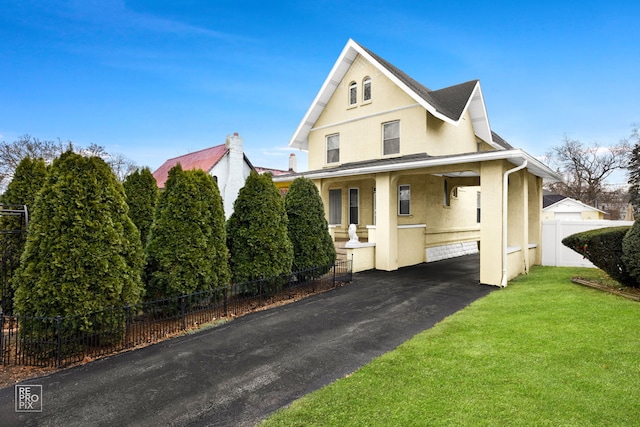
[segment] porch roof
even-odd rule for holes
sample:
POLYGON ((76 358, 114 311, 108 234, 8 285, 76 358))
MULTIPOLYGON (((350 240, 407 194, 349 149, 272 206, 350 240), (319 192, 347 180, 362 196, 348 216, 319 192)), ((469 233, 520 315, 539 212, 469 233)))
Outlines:
POLYGON ((431 156, 425 153, 421 153, 391 158, 369 160, 358 162, 347 163, 334 167, 311 171, 302 172, 272 177, 274 182, 286 182, 301 176, 312 179, 331 178, 335 177, 361 175, 375 173, 391 172, 442 166, 452 166, 467 163, 473 163, 500 160, 506 160, 518 167, 527 161, 527 171, 549 182, 561 181, 561 177, 548 167, 535 158, 520 149, 509 149, 506 150, 479 152, 442 156, 431 156))

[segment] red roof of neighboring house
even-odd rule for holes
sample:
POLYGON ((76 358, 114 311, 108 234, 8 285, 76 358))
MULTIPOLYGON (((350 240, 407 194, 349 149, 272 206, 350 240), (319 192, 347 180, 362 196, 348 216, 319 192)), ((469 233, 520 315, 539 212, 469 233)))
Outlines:
POLYGON ((288 171, 278 169, 274 169, 265 167, 255 167, 256 172, 260 174, 266 173, 270 173, 274 176, 286 175, 289 174, 294 173, 290 170, 286 170, 288 171))
POLYGON ((188 170, 199 169, 208 173, 220 160, 227 153, 228 149, 225 144, 212 147, 170 159, 161 165, 153 174, 159 188, 163 188, 168 176, 170 169, 180 163, 183 170, 188 170))

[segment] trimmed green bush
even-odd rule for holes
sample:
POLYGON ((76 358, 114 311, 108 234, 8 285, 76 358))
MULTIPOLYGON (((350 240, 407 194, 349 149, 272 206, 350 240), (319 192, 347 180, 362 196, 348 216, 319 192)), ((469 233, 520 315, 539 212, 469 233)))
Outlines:
POLYGON ((640 287, 640 221, 635 221, 633 225, 625 235, 622 242, 622 250, 623 254, 622 259, 625 267, 629 274, 635 281, 635 287, 640 287))
POLYGON ((288 220, 288 234, 293 246, 293 271, 302 271, 314 269, 312 276, 317 276, 325 273, 336 260, 336 250, 328 229, 328 223, 325 216, 323 203, 316 185, 309 179, 301 177, 293 181, 285 198, 285 204, 288 220))
MULTIPOLYGON (((6 313, 12 313, 14 288, 12 276, 14 271, 18 268, 26 239, 25 218, 21 216, 5 216, 0 218, 0 260, 3 270, 0 279, 0 295, 1 309, 6 313)), ((5 192, 0 197, 0 204, 7 205, 16 205, 27 206, 27 211, 32 209, 38 191, 42 188, 47 172, 44 160, 24 157, 15 169, 14 175, 5 192)))
POLYGON ((636 286, 636 282, 627 270, 623 260, 623 240, 630 227, 622 226, 624 227, 610 227, 592 230, 574 234, 566 237, 562 240, 562 244, 582 255, 596 266, 604 271, 615 280, 626 286, 636 286))
POLYGON ((143 255, 138 231, 129 217, 123 188, 107 164, 98 157, 86 157, 67 151, 54 161, 31 212, 28 238, 20 267, 14 277, 16 285, 14 310, 21 316, 68 316, 63 328, 71 335, 81 332, 87 334, 111 331, 115 340, 124 332, 124 323, 107 314, 88 317, 89 313, 127 304, 138 304, 143 294, 141 278, 143 255))
POLYGON ((160 196, 146 251, 147 255, 146 277, 147 285, 147 294, 150 299, 175 296, 224 287, 230 283, 230 275, 228 262, 229 254, 226 243, 225 219, 221 197, 214 179, 201 170, 183 171, 179 164, 170 170, 164 189, 160 196))
POLYGON ((156 205, 158 197, 158 190, 157 183, 149 168, 144 167, 141 171, 137 170, 133 173, 127 176, 123 184, 127 198, 127 203, 129 207, 129 215, 139 231, 143 248, 145 247, 155 212, 156 205))
MULTIPOLYGON (((230 253, 230 262, 233 282, 237 284, 251 282, 261 279, 268 279, 290 273, 293 261, 293 248, 288 235, 287 225, 288 221, 284 205, 284 200, 273 182, 270 174, 260 175, 252 171, 234 204, 234 211, 227 223, 227 243, 230 253)), ((275 291, 284 284, 279 280, 272 280, 265 284, 269 291, 275 291)), ((250 294, 256 294, 260 291, 256 282, 247 285, 243 291, 250 294)))

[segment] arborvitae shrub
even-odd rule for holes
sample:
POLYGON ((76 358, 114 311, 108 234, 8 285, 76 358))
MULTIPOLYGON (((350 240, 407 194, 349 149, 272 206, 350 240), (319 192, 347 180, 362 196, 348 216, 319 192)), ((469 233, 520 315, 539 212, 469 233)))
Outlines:
POLYGON ((158 196, 158 189, 156 181, 149 169, 146 167, 139 171, 137 170, 126 178, 123 184, 129 208, 129 215, 133 222, 139 230, 143 248, 146 244, 149 232, 152 223, 158 196))
POLYGON ((336 257, 335 247, 329 233, 328 226, 321 197, 316 186, 310 179, 300 177, 293 181, 285 198, 285 204, 288 220, 288 233, 293 246, 294 255, 293 264, 293 270, 299 272, 314 270, 308 274, 301 273, 306 277, 318 276, 325 273, 335 261, 336 257))
POLYGON ((629 274, 623 262, 623 254, 622 243, 625 236, 630 227, 609 227, 577 233, 566 237, 562 240, 562 244, 582 255, 596 266, 604 271, 615 280, 626 286, 635 286, 635 281, 629 274))
MULTIPOLYGON (((88 316, 93 312, 140 302, 143 292, 141 277, 143 257, 138 230, 128 216, 123 187, 105 162, 98 157, 84 157, 69 151, 54 161, 31 212, 28 238, 20 267, 14 278, 17 284, 14 308, 19 315, 28 316, 65 317, 62 328, 69 339, 80 333, 101 335, 101 344, 120 339, 125 330, 122 316, 114 316, 108 311, 88 316)), ((28 325, 23 323, 24 331, 29 331, 28 325)))
POLYGON ((163 191, 160 196, 153 225, 148 239, 146 275, 147 285, 147 296, 151 299, 176 296, 206 290, 221 288, 229 284, 230 276, 228 261, 229 254, 226 245, 225 219, 221 197, 217 185, 212 177, 200 170, 183 171, 180 164, 171 169, 163 191))
POLYGON ((233 282, 237 284, 248 283, 242 291, 256 295, 260 290, 259 286, 266 286, 266 291, 275 291, 283 285, 282 280, 273 280, 260 284, 253 282, 260 279, 269 279, 292 272, 293 250, 287 228, 288 221, 283 198, 273 182, 270 174, 260 175, 252 171, 234 204, 234 211, 227 223, 227 240, 230 253, 230 260, 233 282))
POLYGON ((17 166, 12 180, 0 198, 0 205, 12 205, 11 209, 16 209, 18 205, 27 207, 27 218, 21 215, 0 217, 0 261, 2 270, 0 276, 0 309, 6 313, 12 313, 14 288, 12 277, 14 272, 18 268, 26 239, 26 223, 28 219, 28 212, 33 209, 33 205, 38 192, 42 187, 47 173, 44 160, 25 157, 17 166))
POLYGON ((633 286, 640 287, 640 221, 636 220, 632 226, 625 235, 623 239, 622 246, 623 257, 622 258, 624 265, 629 274, 635 281, 633 286))

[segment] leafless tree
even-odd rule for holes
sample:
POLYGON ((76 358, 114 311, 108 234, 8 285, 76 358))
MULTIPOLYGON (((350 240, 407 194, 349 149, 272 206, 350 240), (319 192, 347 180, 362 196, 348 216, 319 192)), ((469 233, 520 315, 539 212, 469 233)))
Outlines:
POLYGON ((50 163, 64 151, 66 146, 61 140, 42 140, 31 136, 27 134, 22 136, 16 141, 9 143, 2 141, 0 144, 0 190, 10 182, 13 176, 13 173, 22 159, 28 156, 35 159, 40 158, 44 159, 46 163, 50 163))
POLYGON ((4 141, 0 142, 0 195, 12 179, 15 169, 22 159, 28 156, 32 158, 42 158, 48 164, 65 151, 71 149, 83 155, 101 157, 109 164, 119 180, 122 181, 131 173, 135 171, 138 167, 135 163, 119 153, 109 154, 104 147, 93 143, 86 148, 75 146, 70 142, 62 142, 60 139, 56 140, 44 140, 33 137, 27 134, 18 138, 18 140, 9 143, 4 141))
POLYGON ((631 147, 627 140, 622 140, 616 145, 608 147, 602 147, 597 143, 587 146, 577 140, 572 140, 565 136, 563 144, 550 150, 546 155, 546 161, 549 166, 555 169, 564 178, 563 182, 549 184, 545 187, 551 191, 580 201, 584 203, 598 208, 599 202, 604 193, 608 192, 606 181, 614 172, 627 169, 631 147))

